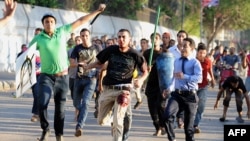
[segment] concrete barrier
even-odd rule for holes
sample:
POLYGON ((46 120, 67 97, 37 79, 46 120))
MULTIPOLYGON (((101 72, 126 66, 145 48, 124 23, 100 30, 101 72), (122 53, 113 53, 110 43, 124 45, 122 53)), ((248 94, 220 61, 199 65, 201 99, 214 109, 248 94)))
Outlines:
MULTIPOLYGON (((71 23, 78 18, 82 16, 88 14, 82 12, 72 11, 57 9, 53 9, 49 8, 18 3, 17 9, 14 18, 10 20, 6 27, 0 29, 0 71, 15 71, 15 62, 17 53, 21 51, 21 45, 25 43, 29 43, 32 39, 34 35, 34 30, 38 27, 42 28, 41 18, 46 14, 51 14, 56 17, 57 21, 57 27, 62 25, 71 23)), ((139 21, 130 20, 122 18, 100 15, 94 23, 92 27, 89 27, 90 23, 85 24, 80 27, 74 31, 77 36, 82 28, 91 28, 92 36, 96 36, 100 37, 103 35, 108 35, 108 37, 113 37, 117 35, 118 30, 122 28, 126 28, 130 30, 134 41, 136 41, 138 46, 141 38, 149 39, 150 34, 154 32, 155 25, 150 23, 139 21)), ((166 31, 171 33, 172 37, 176 40, 176 34, 178 32, 158 25, 156 33, 157 32, 161 34, 166 31)), ((4 8, 4 2, 0 0, 0 8, 4 8)), ((70 33, 68 37, 70 39, 70 33)))

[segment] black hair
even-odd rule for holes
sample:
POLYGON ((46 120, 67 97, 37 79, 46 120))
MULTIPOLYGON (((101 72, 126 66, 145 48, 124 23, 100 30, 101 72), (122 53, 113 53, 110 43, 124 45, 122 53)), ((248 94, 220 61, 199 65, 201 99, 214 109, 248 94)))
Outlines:
MULTIPOLYGON (((155 33, 155 36, 159 36, 160 40, 161 38, 161 34, 157 33, 155 33)), ((153 32, 150 36, 150 39, 152 39, 154 35, 154 34, 153 32)))
POLYGON ((46 18, 50 17, 54 19, 56 24, 56 18, 51 14, 46 14, 42 17, 41 22, 43 23, 46 18))
POLYGON ((27 47, 27 45, 26 44, 22 44, 21 47, 22 48, 27 47))
POLYGON ((127 29, 121 29, 117 32, 127 32, 131 38, 131 34, 129 30, 127 29))
POLYGON ((42 31, 44 29, 40 28, 36 28, 35 31, 42 31))
POLYGON ((201 42, 201 43, 198 44, 198 51, 201 50, 206 50, 206 45, 205 44, 201 42))
POLYGON ((82 28, 84 29, 81 29, 80 33, 83 32, 87 31, 88 32, 90 33, 90 30, 86 28, 82 28))
POLYGON ((188 37, 188 33, 184 30, 179 30, 178 34, 177 32, 177 38, 181 32, 182 33, 186 34, 186 37, 188 37))
POLYGON ((148 44, 148 40, 145 38, 143 38, 139 41, 146 41, 148 44))
POLYGON ((189 42, 191 47, 194 49, 195 49, 195 43, 193 39, 188 37, 189 38, 184 38, 184 41, 188 41, 189 42))
POLYGON ((229 80, 229 82, 233 83, 237 83, 239 80, 238 76, 233 76, 229 77, 230 82, 229 80))

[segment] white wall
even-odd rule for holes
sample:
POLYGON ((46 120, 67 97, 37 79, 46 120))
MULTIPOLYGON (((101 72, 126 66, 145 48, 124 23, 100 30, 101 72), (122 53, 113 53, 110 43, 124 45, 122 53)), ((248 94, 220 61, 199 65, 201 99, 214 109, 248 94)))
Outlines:
MULTIPOLYGON (((41 21, 42 16, 49 13, 56 17, 57 21, 57 27, 66 24, 72 23, 76 19, 82 16, 88 14, 82 12, 61 10, 59 9, 51 9, 43 7, 27 5, 25 4, 18 4, 16 12, 14 17, 4 28, 0 29, 0 71, 15 71, 15 61, 17 53, 21 50, 21 44, 28 44, 32 39, 34 35, 34 30, 38 27, 43 28, 41 21)), ((106 34, 109 38, 117 35, 118 30, 122 28, 126 28, 130 30, 134 40, 139 44, 140 39, 143 38, 149 39, 150 34, 154 32, 155 25, 150 23, 131 20, 115 17, 100 15, 96 20, 92 26, 90 26, 90 22, 83 25, 74 32, 77 36, 82 28, 90 28, 93 37, 96 36, 100 37, 106 34)), ((176 33, 178 32, 164 27, 159 26, 156 31, 160 33, 167 32, 171 33, 171 37, 176 40, 176 33)), ((3 1, 0 1, 0 8, 3 9, 4 3, 3 1)))

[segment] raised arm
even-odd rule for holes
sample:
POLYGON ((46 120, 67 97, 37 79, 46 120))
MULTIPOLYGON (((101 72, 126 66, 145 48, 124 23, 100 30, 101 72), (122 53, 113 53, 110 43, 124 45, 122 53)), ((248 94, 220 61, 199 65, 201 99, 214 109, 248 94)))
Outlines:
POLYGON ((244 69, 247 68, 247 64, 249 63, 247 57, 248 56, 244 53, 242 53, 242 55, 241 64, 244 69))
POLYGON ((0 19, 0 28, 4 26, 14 15, 16 8, 17 4, 18 3, 14 2, 14 0, 5 0, 5 9, 3 9, 3 18, 0 19))
POLYGON ((80 26, 86 23, 102 12, 103 12, 106 7, 106 5, 104 4, 100 4, 98 9, 94 11, 93 12, 81 17, 72 23, 72 30, 74 30, 80 26))

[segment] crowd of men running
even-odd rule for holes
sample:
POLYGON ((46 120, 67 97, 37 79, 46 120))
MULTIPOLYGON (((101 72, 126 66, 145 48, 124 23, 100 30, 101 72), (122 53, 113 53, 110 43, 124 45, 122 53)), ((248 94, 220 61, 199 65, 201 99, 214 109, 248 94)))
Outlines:
MULTIPOLYGON (((250 105, 248 93, 250 89, 250 70, 249 68, 245 84, 237 73, 237 69, 241 66, 244 68, 250 67, 250 55, 246 55, 246 52, 242 51, 240 55, 236 55, 234 46, 229 48, 230 54, 227 49, 223 49, 223 52, 216 52, 213 54, 207 54, 207 47, 203 42, 196 45, 193 39, 189 37, 187 31, 181 30, 177 33, 177 43, 172 44, 171 35, 167 32, 161 34, 153 32, 150 36, 150 41, 144 39, 140 39, 141 49, 136 51, 135 45, 131 40, 131 35, 129 30, 125 29, 120 29, 117 34, 117 38, 111 39, 92 39, 90 30, 84 27, 76 38, 73 33, 69 40, 65 42, 65 37, 72 32, 78 27, 89 21, 105 10, 106 4, 100 4, 97 10, 78 19, 70 24, 55 28, 56 23, 56 19, 53 15, 47 14, 43 16, 41 20, 43 27, 41 31, 37 33, 29 44, 30 46, 36 43, 36 47, 39 52, 39 69, 37 85, 35 89, 37 98, 34 97, 34 102, 32 111, 36 111, 31 120, 40 122, 42 133, 38 141, 47 141, 50 134, 50 126, 48 120, 48 104, 53 95, 55 104, 54 123, 55 136, 57 141, 63 141, 66 97, 70 86, 71 96, 75 110, 75 122, 76 120, 75 133, 76 137, 82 136, 85 123, 87 118, 90 100, 95 92, 96 94, 96 110, 95 115, 99 124, 104 125, 108 123, 112 117, 112 131, 113 141, 127 141, 132 123, 131 94, 135 92, 137 99, 134 109, 138 108, 142 102, 141 92, 144 92, 147 98, 148 107, 149 111, 155 131, 152 136, 159 136, 167 134, 169 141, 175 141, 175 121, 179 128, 184 128, 186 141, 194 141, 194 133, 201 133, 199 126, 205 109, 207 96, 207 90, 209 86, 214 87, 216 83, 220 83, 217 98, 215 102, 214 108, 217 108, 222 94, 225 92, 223 103, 224 107, 222 116, 219 120, 223 122, 226 120, 226 115, 230 100, 233 93, 235 94, 238 115, 237 122, 244 123, 242 107, 244 98, 248 108, 247 115, 250 119, 250 105), (171 86, 163 90, 159 88, 158 72, 156 66, 156 60, 162 53, 170 53, 175 55, 174 66, 171 86), (221 82, 214 79, 223 77, 225 69, 230 69, 234 71, 221 82), (153 50, 153 54, 152 60, 150 60, 151 50, 153 50), (150 42, 152 44, 151 48, 148 48, 150 42), (216 74, 218 70, 220 75, 216 74)), ((0 21, 0 25, 4 26, 9 19, 13 17, 16 7, 16 3, 11 0, 5 0, 5 7, 4 16, 0 21)))

